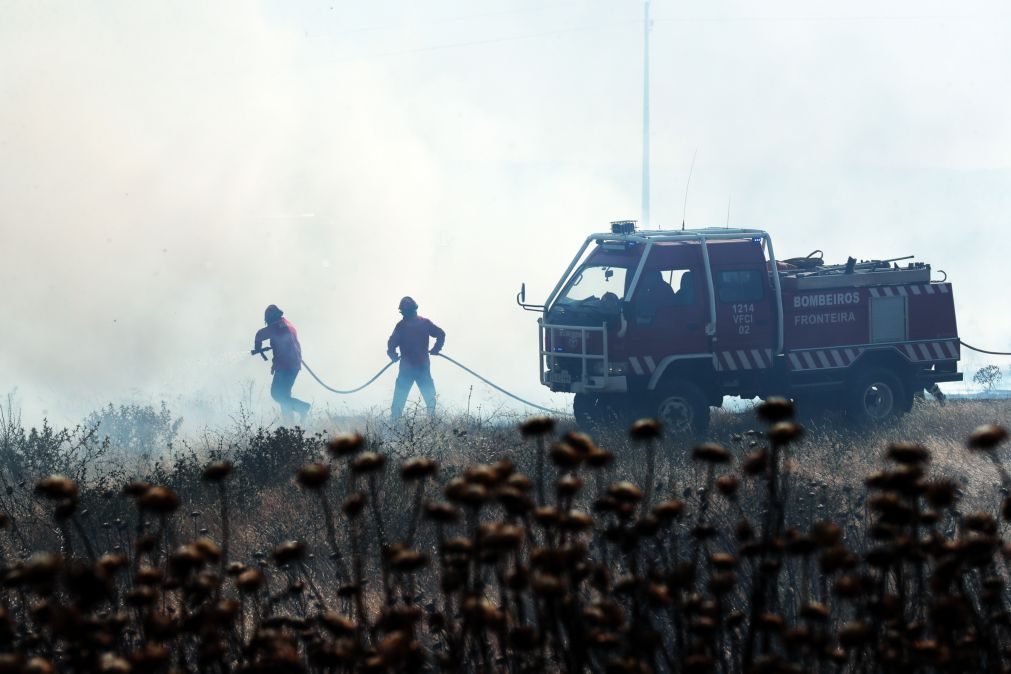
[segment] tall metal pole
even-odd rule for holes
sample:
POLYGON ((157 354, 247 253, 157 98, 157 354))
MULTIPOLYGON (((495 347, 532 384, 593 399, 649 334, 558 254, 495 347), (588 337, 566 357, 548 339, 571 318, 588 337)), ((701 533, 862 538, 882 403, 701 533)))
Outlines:
POLYGON ((650 22, 650 0, 645 0, 644 5, 643 93, 643 134, 642 157, 642 190, 641 223, 642 228, 648 227, 650 223, 650 178, 649 171, 650 167, 649 148, 649 44, 650 22))

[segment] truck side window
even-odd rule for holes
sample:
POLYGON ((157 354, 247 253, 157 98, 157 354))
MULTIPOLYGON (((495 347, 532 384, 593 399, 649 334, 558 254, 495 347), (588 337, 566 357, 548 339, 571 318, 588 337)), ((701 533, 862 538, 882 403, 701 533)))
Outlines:
POLYGON ((689 269, 668 269, 664 270, 648 270, 644 271, 634 292, 632 301, 636 323, 647 326, 651 322, 657 311, 668 307, 687 306, 695 303, 695 288, 693 272, 689 269))
POLYGON ((720 302, 725 303, 754 302, 763 299, 764 291, 762 271, 755 269, 748 270, 723 270, 716 273, 716 293, 720 302))

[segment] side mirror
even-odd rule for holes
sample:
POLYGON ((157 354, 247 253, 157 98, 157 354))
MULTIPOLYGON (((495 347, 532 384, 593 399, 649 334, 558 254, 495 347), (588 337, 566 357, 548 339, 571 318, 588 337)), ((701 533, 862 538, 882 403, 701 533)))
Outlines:
POLYGON ((520 290, 516 297, 516 301, 519 306, 525 310, 539 312, 544 311, 545 307, 542 305, 530 305, 526 304, 526 292, 525 283, 522 283, 520 290))

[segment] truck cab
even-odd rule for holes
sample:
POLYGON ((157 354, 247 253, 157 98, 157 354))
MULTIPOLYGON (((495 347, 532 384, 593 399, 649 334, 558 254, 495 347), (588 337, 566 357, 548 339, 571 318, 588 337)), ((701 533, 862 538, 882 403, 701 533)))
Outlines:
POLYGON ((875 370, 862 393, 864 418, 892 418, 907 409, 916 388, 961 378, 954 367, 958 355, 953 306, 925 305, 907 319, 908 304, 875 302, 875 296, 908 294, 926 279, 923 295, 951 296, 939 285, 930 293, 929 266, 920 264, 901 270, 883 262, 842 265, 796 265, 777 261, 769 233, 752 229, 637 230, 631 221, 613 222, 611 231, 589 235, 543 305, 521 305, 539 313, 539 381, 553 391, 574 393, 573 412, 581 424, 622 423, 644 415, 660 419, 668 429, 702 434, 708 426, 711 407, 721 405, 724 396, 761 397, 775 394, 814 400, 820 396, 851 402, 862 394, 848 395, 858 370, 875 370), (846 311, 824 311, 825 305, 848 300, 856 303, 846 311), (909 325, 920 325, 928 340, 909 332, 909 325), (889 328, 876 330, 886 338, 874 340, 875 320, 889 328), (897 331, 896 312, 904 312, 903 329, 897 331), (940 309, 941 318, 923 317, 940 309), (927 349, 908 345, 928 341, 927 349), (926 351, 932 358, 912 360, 926 351), (784 284, 790 305, 784 307, 784 284))

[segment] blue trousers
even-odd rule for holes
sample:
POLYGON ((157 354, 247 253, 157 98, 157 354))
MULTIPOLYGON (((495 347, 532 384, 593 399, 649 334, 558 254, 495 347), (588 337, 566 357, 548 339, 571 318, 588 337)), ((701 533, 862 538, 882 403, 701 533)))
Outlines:
POLYGON ((303 417, 308 413, 311 405, 301 400, 292 397, 292 388, 298 373, 298 369, 293 371, 274 371, 271 389, 271 397, 279 404, 283 418, 288 419, 293 413, 297 413, 303 417))
POLYGON ((391 412, 392 419, 396 420, 400 418, 403 412, 408 396, 413 385, 416 384, 426 405, 429 415, 434 415, 436 407, 436 392, 429 365, 414 367, 401 364, 395 386, 391 412))

